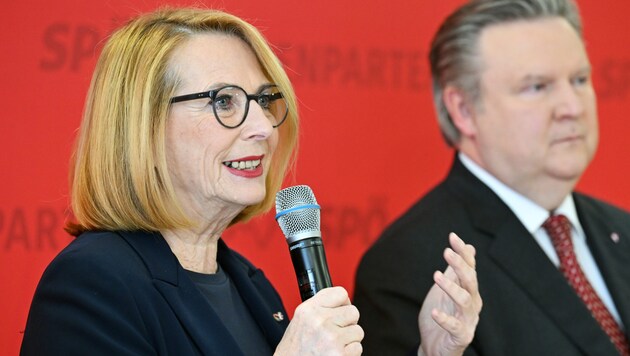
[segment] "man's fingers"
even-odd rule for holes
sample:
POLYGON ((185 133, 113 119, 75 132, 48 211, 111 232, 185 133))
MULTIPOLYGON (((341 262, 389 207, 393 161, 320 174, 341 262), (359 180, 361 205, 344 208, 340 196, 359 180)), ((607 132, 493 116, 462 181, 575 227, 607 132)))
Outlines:
POLYGON ((436 271, 434 275, 434 279, 436 283, 455 303, 460 308, 465 309, 470 307, 472 302, 470 293, 455 282, 450 279, 445 277, 443 273, 436 271))
POLYGON ((449 243, 452 249, 465 260, 467 264, 474 268, 476 267, 476 263, 475 256, 476 252, 475 248, 471 245, 467 244, 455 233, 451 232, 449 235, 449 243))
POLYGON ((454 248, 457 248, 463 251, 464 256, 453 249, 447 248, 444 253, 444 257, 449 265, 449 267, 445 273, 448 278, 459 284, 472 295, 475 295, 478 291, 478 287, 476 271, 474 267, 475 263, 474 250, 470 245, 465 245, 461 246, 454 242, 454 248), (452 271, 448 270, 452 267, 452 271), (469 246, 473 249, 471 249, 466 246, 469 246))
POLYGON ((436 309, 433 309, 431 315, 433 319, 437 324, 448 332, 453 335, 458 333, 462 327, 462 323, 456 318, 436 309))

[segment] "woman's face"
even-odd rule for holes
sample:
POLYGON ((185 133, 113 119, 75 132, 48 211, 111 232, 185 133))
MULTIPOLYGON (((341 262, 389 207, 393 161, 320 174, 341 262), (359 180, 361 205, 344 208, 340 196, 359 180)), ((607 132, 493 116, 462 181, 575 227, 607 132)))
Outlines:
MULTIPOLYGON (((261 202, 266 194, 265 180, 269 170, 271 159, 278 142, 278 133, 255 100, 250 101, 246 119, 241 126, 231 129, 223 127, 215 117, 210 99, 204 98, 173 103, 166 125, 166 156, 169 173, 179 200, 189 215, 212 216, 217 213, 235 215, 246 207, 261 202)), ((270 83, 263 73, 255 55, 246 43, 236 37, 217 33, 197 34, 175 50, 169 65, 181 81, 175 96, 212 90, 228 85, 240 86, 249 94, 255 94, 264 86, 270 83)))

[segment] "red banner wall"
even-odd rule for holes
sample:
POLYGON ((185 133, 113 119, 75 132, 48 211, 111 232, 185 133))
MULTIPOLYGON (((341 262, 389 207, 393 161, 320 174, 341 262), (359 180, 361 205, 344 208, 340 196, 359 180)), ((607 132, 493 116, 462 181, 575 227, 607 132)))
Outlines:
MULTIPOLYGON (((374 0, 349 2, 328 0, 313 1, 206 1, 204 6, 223 9, 245 18, 257 26, 275 46, 294 83, 301 105, 302 127, 298 169, 288 184, 310 184, 322 207, 322 228, 333 282, 352 291, 354 272, 359 258, 381 230, 445 175, 453 154, 442 141, 434 116, 426 55, 430 39, 440 20, 462 0, 390 2, 374 0)), ((100 45, 109 32, 132 16, 165 4, 154 0, 104 0, 96 2, 79 0, 15 1, 4 5, 5 17, 2 23, 0 65, 1 88, 0 153, 0 304, 4 310, 0 322, 0 353, 17 354, 33 291, 46 265, 71 239, 62 229, 67 207, 67 163, 81 115, 83 102, 100 45)), ((630 92, 630 48, 627 44, 627 15, 630 11, 630 1, 580 0, 587 44, 590 52, 599 99, 601 138, 597 155, 578 188, 630 210, 630 189, 627 182, 629 148, 625 145, 629 124, 623 109, 630 92)), ((283 235, 270 214, 226 233, 226 241, 262 268, 280 292, 289 311, 299 303, 299 295, 283 235)), ((172 5, 203 4, 199 1, 178 1, 172 5)))

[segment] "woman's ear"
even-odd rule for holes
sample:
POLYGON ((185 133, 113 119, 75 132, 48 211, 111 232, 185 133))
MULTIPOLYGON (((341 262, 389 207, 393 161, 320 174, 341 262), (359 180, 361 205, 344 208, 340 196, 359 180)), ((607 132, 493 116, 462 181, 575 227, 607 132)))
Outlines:
POLYGON ((443 101, 455 127, 458 129, 462 137, 470 137, 476 135, 476 124, 474 118, 474 113, 475 113, 473 105, 462 90, 452 85, 447 85, 443 91, 443 101))

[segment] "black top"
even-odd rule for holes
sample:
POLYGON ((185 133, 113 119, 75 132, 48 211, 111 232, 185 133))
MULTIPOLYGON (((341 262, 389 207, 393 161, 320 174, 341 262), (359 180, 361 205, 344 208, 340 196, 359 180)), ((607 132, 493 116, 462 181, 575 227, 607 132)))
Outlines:
POLYGON ((187 270, 186 272, 200 290, 211 306, 223 322, 227 329, 238 342, 244 354, 249 355, 272 355, 273 351, 266 341, 260 328, 256 323, 235 286, 223 269, 219 266, 216 274, 205 274, 187 270))

